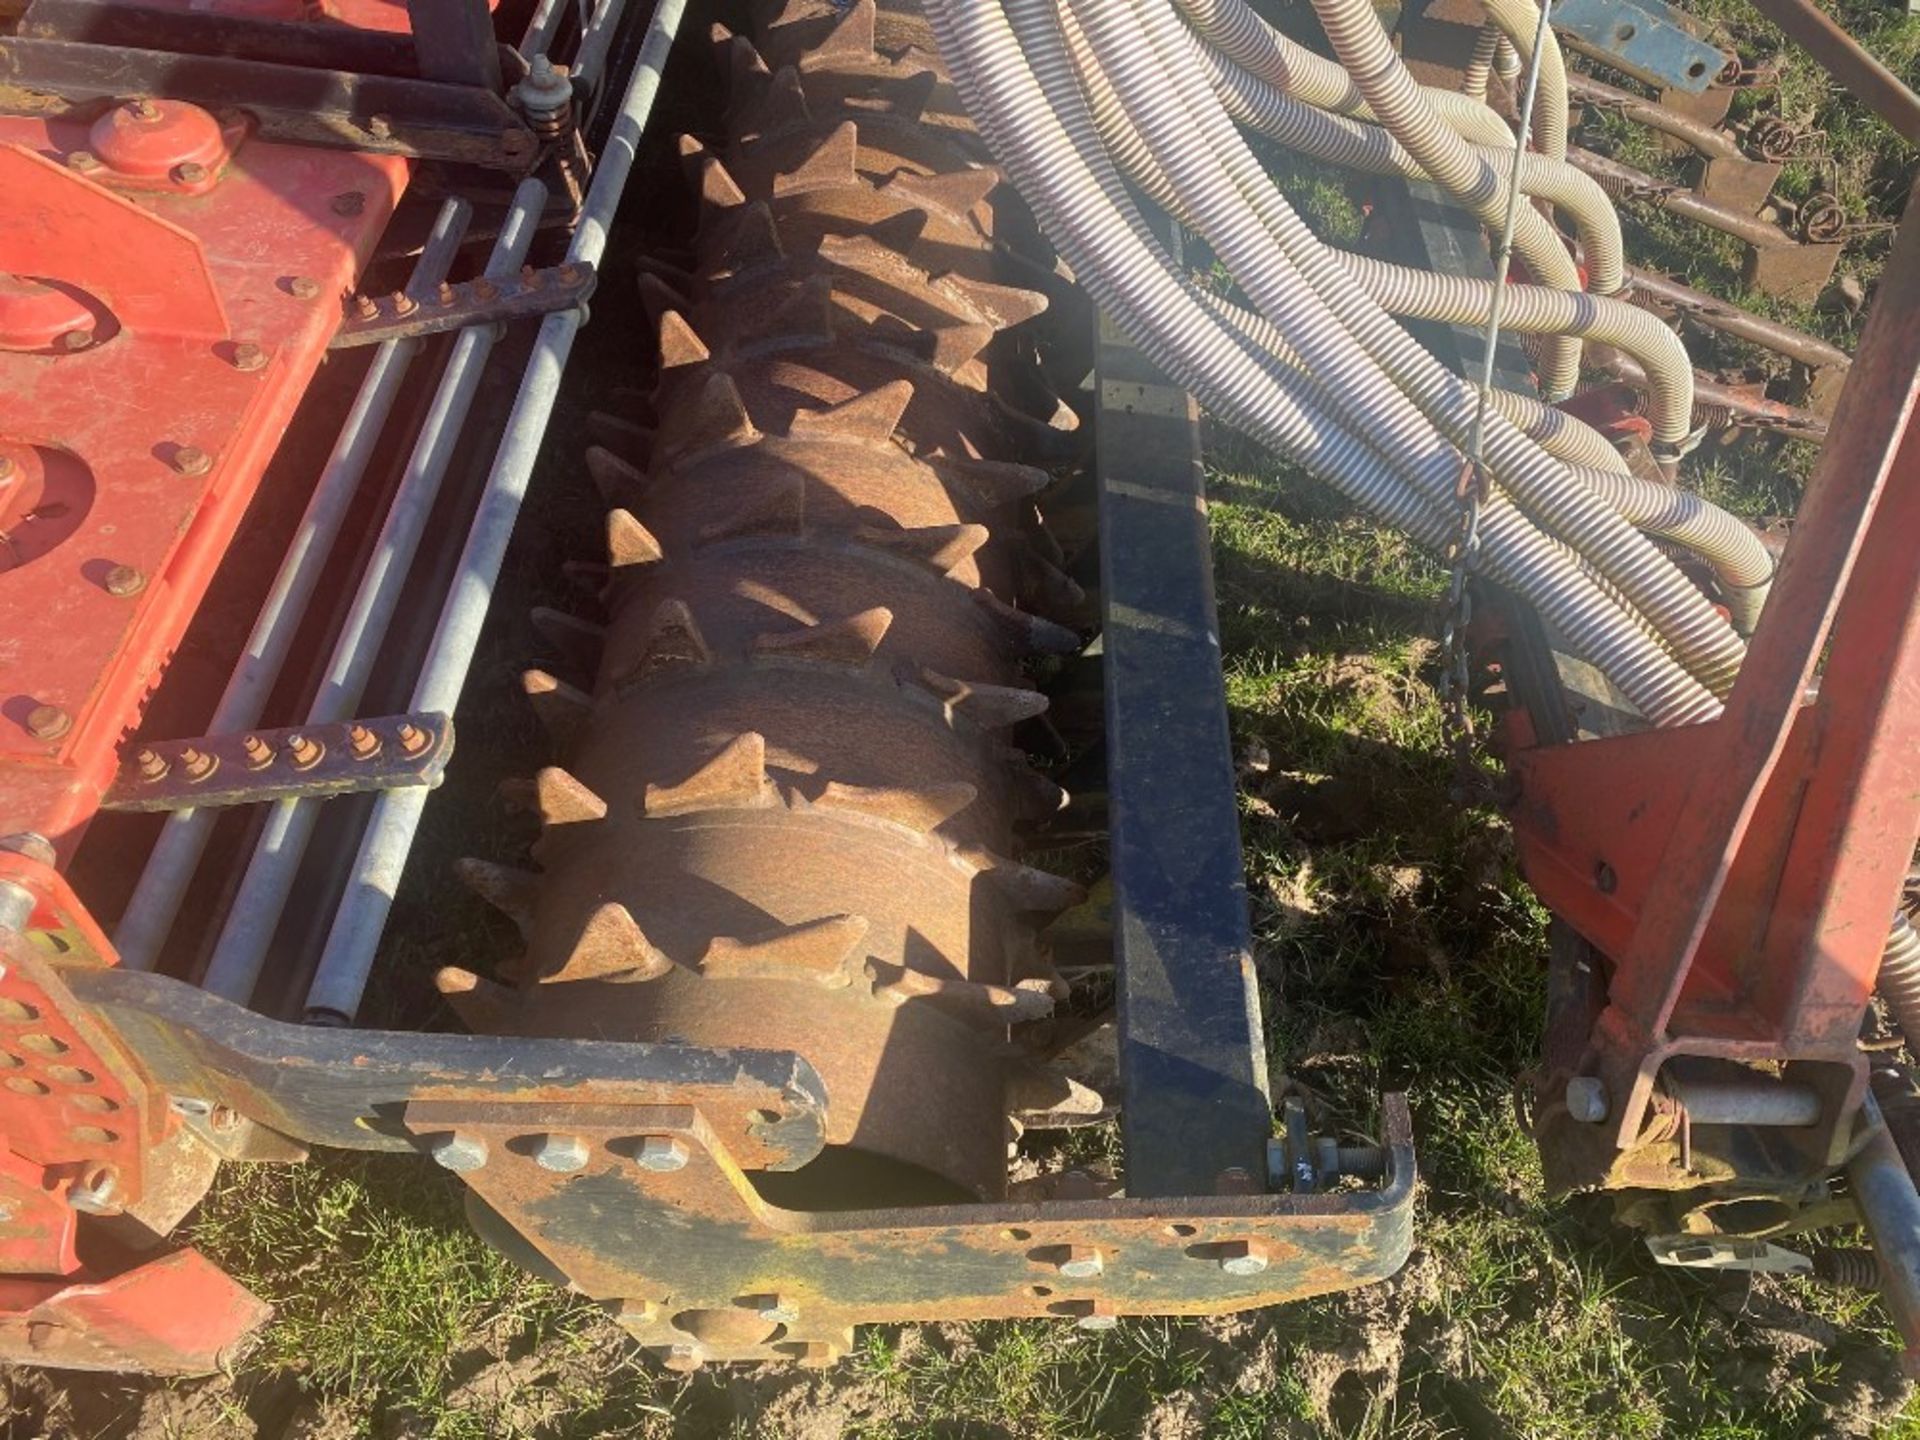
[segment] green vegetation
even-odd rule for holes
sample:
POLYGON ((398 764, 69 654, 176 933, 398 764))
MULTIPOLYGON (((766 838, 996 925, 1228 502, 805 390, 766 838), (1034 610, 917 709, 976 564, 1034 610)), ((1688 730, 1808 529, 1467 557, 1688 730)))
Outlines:
MULTIPOLYGON (((1236 744, 1271 758, 1246 784, 1243 827, 1273 1070, 1364 1131, 1379 1093, 1404 1088, 1414 1104, 1424 1183, 1417 1255, 1398 1279, 1370 1290, 1222 1321, 1134 1321, 1099 1335, 1052 1323, 872 1329, 838 1370, 667 1375, 646 1365, 595 1307, 522 1274, 471 1236, 454 1179, 408 1160, 325 1156, 302 1168, 229 1167, 189 1236, 277 1307, 277 1318, 234 1377, 206 1384, 11 1389, 15 1414, 39 1406, 57 1434, 493 1437, 978 1437, 1239 1440, 1243 1437, 1694 1437, 1739 1440, 1861 1435, 1920 1440, 1920 1405, 1904 1410, 1877 1302, 1796 1282, 1719 1280, 1658 1268, 1599 1203, 1548 1200, 1516 1103, 1542 1026, 1546 917, 1518 879, 1498 816, 1456 803, 1434 695, 1436 568, 1401 537, 1364 521, 1321 487, 1220 434, 1210 456, 1219 607, 1236 744)), ((1769 108, 1821 134, 1780 187, 1789 199, 1830 188, 1868 225, 1898 212, 1913 160, 1802 58, 1789 55, 1777 86, 1741 97, 1735 119, 1769 108)), ((443 874, 468 824, 501 825, 485 794, 528 741, 483 660, 449 801, 464 819, 433 830, 412 874, 443 874)), ((1792 510, 1812 452, 1746 443, 1694 459, 1691 479, 1714 498, 1756 515, 1792 510)), ((547 599, 561 555, 586 552, 595 517, 568 454, 546 466, 559 524, 524 526, 508 576, 526 599, 547 599)), ((425 1012, 424 974, 450 955, 501 949, 506 933, 437 883, 410 916, 430 939, 407 953, 402 1012, 425 1012)), ((1721 294, 1738 291, 1735 249, 1650 211, 1628 210, 1629 253, 1721 294)), ((1872 0, 1839 0, 1832 11, 1907 77, 1920 72, 1920 22, 1872 0)), ((1361 216, 1326 173, 1298 169, 1294 189, 1328 233, 1350 238, 1361 216)), ((1750 60, 1780 53, 1778 37, 1740 0, 1699 0, 1750 60)), ((1589 135, 1636 164, 1673 174, 1674 160, 1638 132, 1602 116, 1589 135)), ((1746 294, 1744 301, 1851 346, 1861 320, 1843 310, 1794 309, 1746 294)), ((621 377, 631 339, 604 325, 588 331, 588 360, 621 377)), ((1885 257, 1883 231, 1852 243, 1843 267, 1870 285, 1885 257)), ((518 654, 517 614, 497 621, 488 649, 496 670, 518 654)), ((1778 363, 1716 339, 1710 364, 1778 363)))

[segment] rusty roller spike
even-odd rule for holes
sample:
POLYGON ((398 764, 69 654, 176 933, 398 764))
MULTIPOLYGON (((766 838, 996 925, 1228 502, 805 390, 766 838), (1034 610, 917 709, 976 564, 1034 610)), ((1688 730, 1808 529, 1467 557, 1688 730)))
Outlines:
POLYGON ((557 746, 568 749, 578 740, 592 708, 591 695, 541 669, 530 669, 521 674, 522 687, 540 721, 557 746))
MULTIPOLYGON (((1056 1002, 1039 929, 1080 887, 1013 859, 1017 827, 1060 796, 1012 747, 1008 730, 1047 708, 1021 669, 1027 655, 1078 648, 1078 634, 1016 607, 1033 567, 1033 496, 1080 443, 1016 400, 1039 384, 1027 337, 1051 318, 1055 300, 994 236, 1008 194, 935 61, 924 21, 890 3, 799 0, 766 10, 754 39, 715 31, 715 52, 730 79, 729 134, 683 145, 702 212, 685 284, 647 271, 660 352, 658 388, 627 429, 603 422, 586 463, 607 507, 606 631, 547 619, 540 628, 570 663, 592 656, 595 678, 532 671, 525 684, 561 750, 529 797, 545 822, 519 985, 504 996, 469 976, 443 978, 442 990, 468 1023, 503 1032, 797 1052, 818 1070, 831 1101, 824 1153, 779 1183, 782 1204, 828 1208, 999 1197, 1006 1192, 1009 1115, 1046 1116, 1073 1098, 1034 1083, 1017 1037, 1056 1002)), ((527 913, 523 879, 482 891, 514 915, 527 913)), ((687 1306, 728 1306, 725 1295, 683 1297, 687 1306)))

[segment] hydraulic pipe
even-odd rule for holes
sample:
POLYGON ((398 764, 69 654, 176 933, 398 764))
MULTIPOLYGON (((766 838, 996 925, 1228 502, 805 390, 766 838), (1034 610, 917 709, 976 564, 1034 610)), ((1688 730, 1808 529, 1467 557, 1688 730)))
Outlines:
MULTIPOLYGON (((415 337, 384 341, 376 351, 230 679, 208 723, 208 734, 232 734, 257 724, 315 592, 346 515, 422 341, 415 337)), ((123 967, 146 971, 156 964, 196 872, 218 815, 213 811, 185 809, 170 814, 113 937, 123 967)), ((406 289, 418 301, 425 302, 451 269, 472 212, 466 201, 452 198, 443 204, 406 289)))
MULTIPOLYGON (((584 316, 576 309, 550 314, 542 322, 437 629, 413 697, 415 707, 455 710, 534 464, 538 458, 568 358, 584 316)), ((376 802, 307 998, 307 1018, 318 1023, 346 1023, 356 1014, 427 797, 425 789, 383 791, 376 802)), ((567 259, 597 264, 605 249, 608 231, 630 175, 687 0, 659 0, 587 195, 567 259)))
MULTIPOLYGON (((307 717, 309 723, 331 723, 350 719, 359 705, 395 610, 496 338, 495 327, 483 324, 460 331, 321 683, 307 717)), ((212 994, 245 1004, 254 989, 324 802, 282 799, 271 809, 210 961, 203 984, 212 994)), ((547 200, 546 186, 537 180, 525 180, 516 191, 485 271, 490 278, 506 279, 518 271, 547 200)))

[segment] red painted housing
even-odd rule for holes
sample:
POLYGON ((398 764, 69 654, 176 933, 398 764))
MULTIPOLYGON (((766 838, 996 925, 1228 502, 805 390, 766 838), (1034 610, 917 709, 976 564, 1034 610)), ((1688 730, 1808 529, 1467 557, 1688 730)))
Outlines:
MULTIPOLYGON (((0 184, 10 201, 0 214, 0 334, 42 343, 0 348, 0 526, 8 537, 0 556, 0 835, 37 834, 69 857, 116 769, 116 750, 177 645, 338 323, 340 294, 352 287, 407 181, 401 158, 254 142, 243 116, 218 118, 178 101, 129 102, 88 121, 0 117, 0 184), (9 325, 13 309, 58 320, 9 325)), ((35 924, 70 931, 83 949, 101 939, 46 873, 28 877, 44 906, 35 924)))
MULTIPOLYGON (((243 113, 215 115, 183 102, 132 98, 71 117, 0 116, 0 439, 0 877, 24 885, 38 901, 31 925, 70 950, 114 963, 111 945, 61 876, 117 769, 118 752, 181 640, 337 327, 343 294, 353 289, 408 182, 404 158, 257 141, 243 113)), ((0 1356, 75 1367, 184 1372, 205 1370, 265 1317, 265 1306, 191 1250, 134 1263, 93 1258, 79 1245, 70 1195, 93 1175, 113 1175, 115 1207, 137 1205, 177 1118, 116 1055, 111 1037, 77 1020, 48 970, 15 951, 0 974, 0 1130, 0 1356)), ((328 22, 405 30, 404 5, 356 0, 328 22)), ((234 0, 235 13, 261 14, 253 0, 234 0)))

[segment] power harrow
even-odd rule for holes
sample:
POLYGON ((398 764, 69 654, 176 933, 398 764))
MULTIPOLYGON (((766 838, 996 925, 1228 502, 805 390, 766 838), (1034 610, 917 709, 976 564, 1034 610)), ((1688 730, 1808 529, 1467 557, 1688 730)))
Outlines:
MULTIPOLYGON (((1530 0, 1410 9, 1391 65, 1370 7, 1326 0, 1276 26, 1238 0, 693 4, 323 0, 322 6, 33 0, 0 31, 0 536, 0 1356, 50 1366, 198 1373, 267 1321, 267 1306, 173 1236, 225 1164, 298 1163, 313 1146, 420 1154, 459 1177, 478 1233, 514 1260, 601 1303, 661 1363, 840 1359, 862 1323, 1047 1315, 1085 1327, 1270 1305, 1391 1276, 1413 1244, 1414 1138, 1404 1097, 1381 1096, 1371 1134, 1340 1133, 1305 1095, 1271 1092, 1247 914, 1200 468, 1199 405, 1321 474, 1449 560, 1448 707, 1471 769, 1473 710, 1496 711, 1508 808, 1529 879, 1559 918, 1535 1124, 1554 1185, 1608 1190, 1666 1263, 1794 1268, 1793 1235, 1864 1219, 1910 1358, 1920 1337, 1920 1246, 1907 1071, 1861 1041, 1877 981, 1894 1024, 1920 1026, 1920 947, 1897 907, 1920 823, 1913 725, 1920 486, 1906 429, 1920 371, 1920 236, 1899 239, 1856 356, 1621 261, 1613 199, 1646 199, 1747 238, 1762 286, 1817 293, 1839 250, 1830 223, 1758 214, 1788 140, 1719 126, 1741 67, 1666 6, 1562 0, 1552 24, 1625 86, 1570 72, 1530 0), (600 544, 567 564, 577 603, 534 612, 521 692, 545 735, 543 762, 502 796, 539 825, 527 854, 437 855, 519 938, 436 970, 443 1023, 422 1029, 382 951, 417 835, 463 787, 453 725, 515 530, 538 527, 556 467, 591 486, 600 544), (1673 481, 1702 440, 1756 427, 1826 444, 1785 558, 1673 481), (1329 252, 1244 168, 1235 123, 1371 175, 1366 255, 1329 252), (1700 149, 1701 192, 1644 184, 1565 144, 1568 101, 1621 112, 1700 149), (1769 346, 1802 367, 1795 392, 1696 373, 1672 325, 1769 346), (1117 1172, 1013 1164, 1029 1133, 1118 1121, 1117 1172), (605 397, 585 450, 536 467, 556 407, 583 386, 605 397), (594 307, 627 324, 614 381, 568 359, 594 307), (698 117, 685 135, 652 121, 663 86, 698 117), (1203 294, 1206 258, 1237 284, 1203 294)), ((1911 139, 1913 98, 1851 48, 1809 37, 1911 139)))

